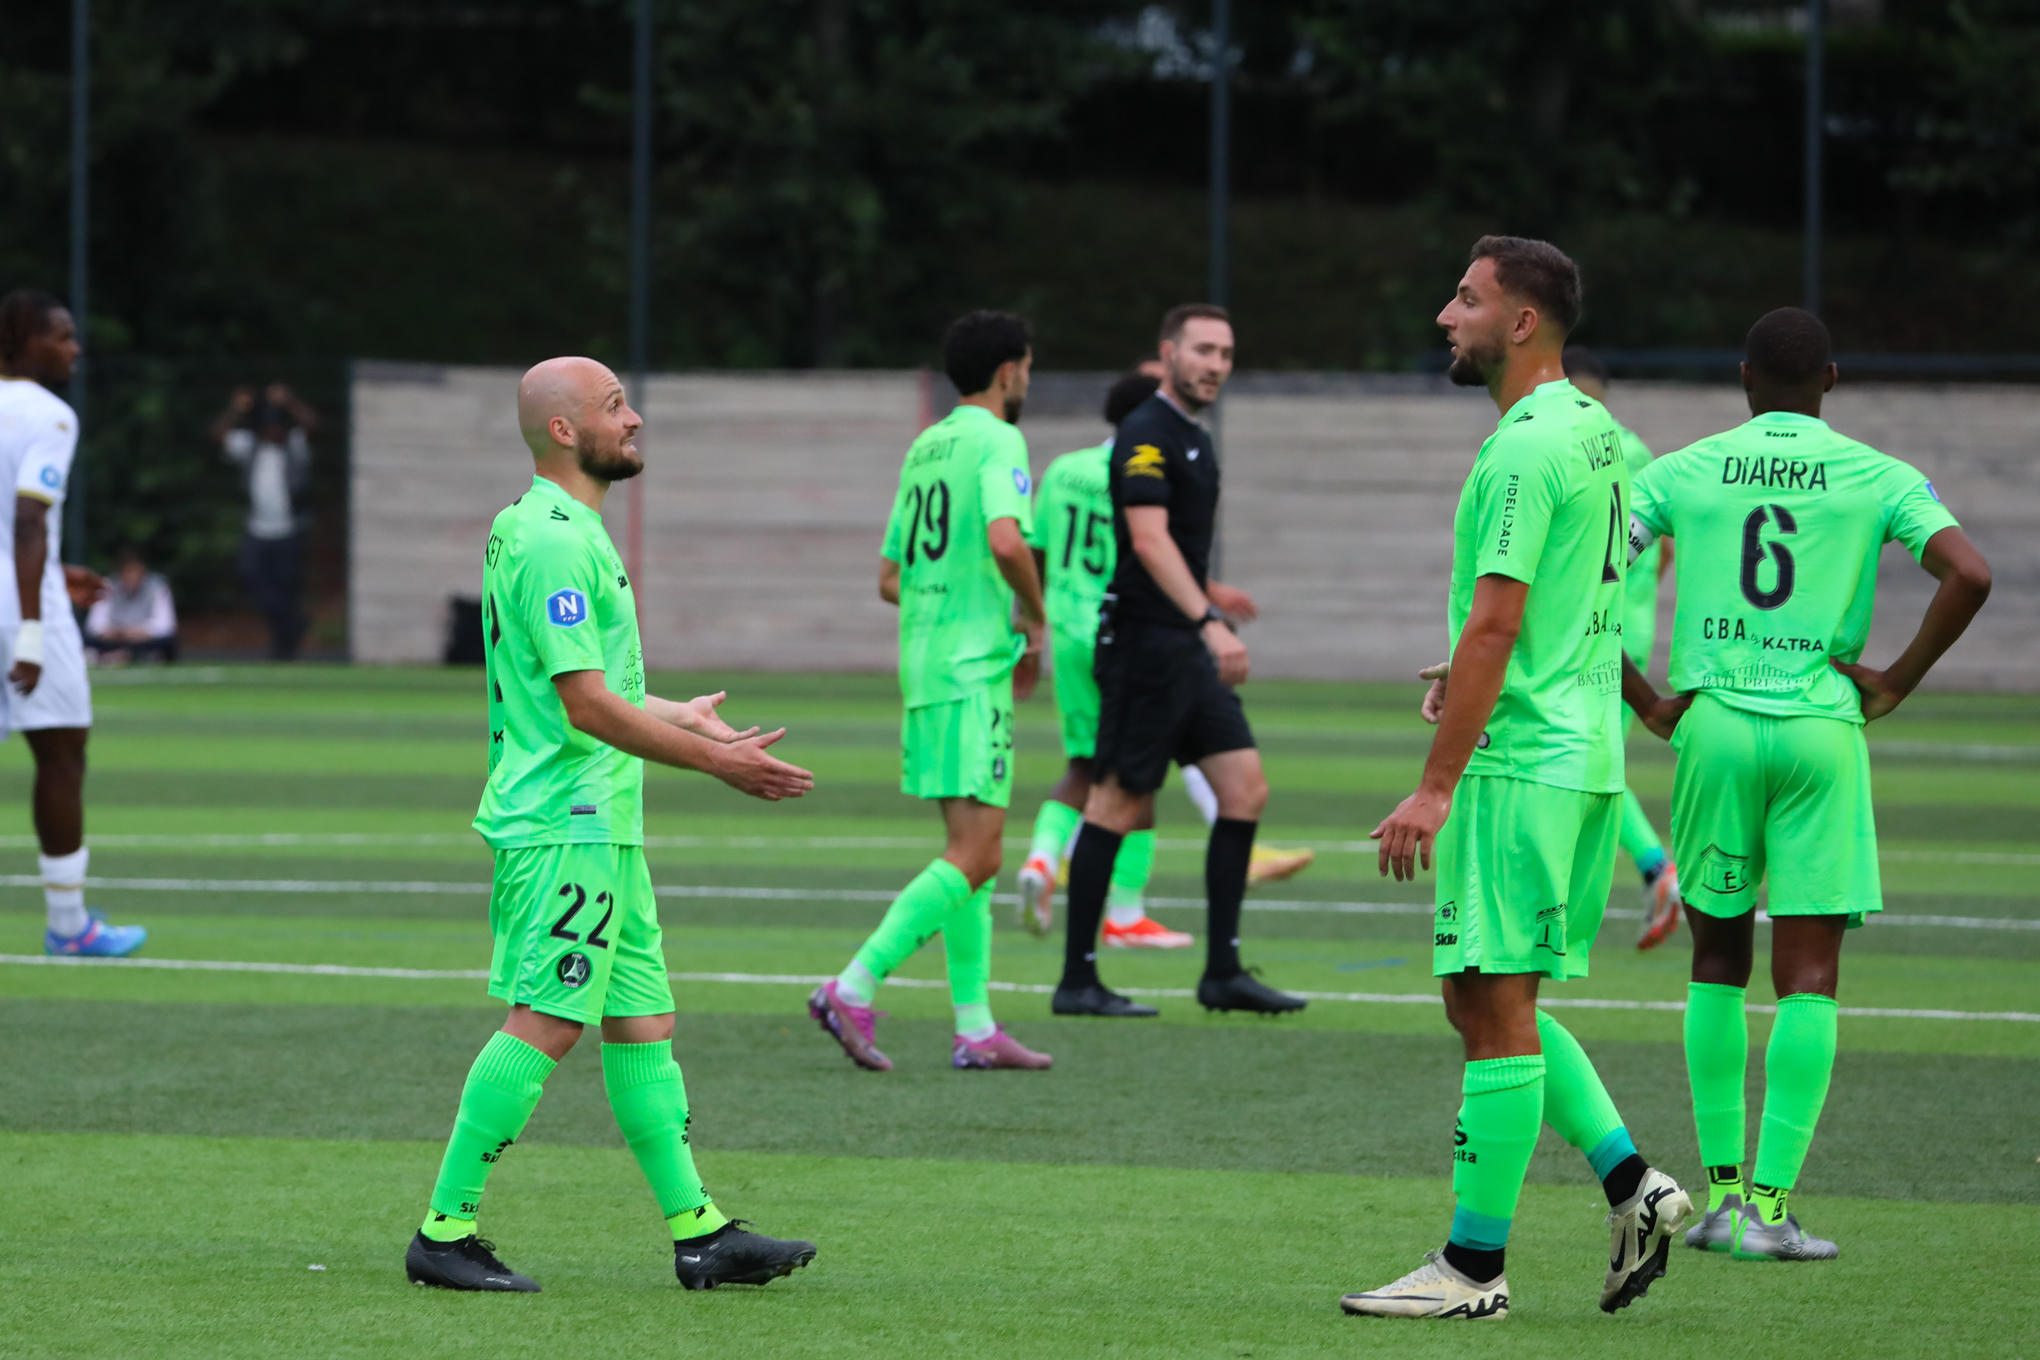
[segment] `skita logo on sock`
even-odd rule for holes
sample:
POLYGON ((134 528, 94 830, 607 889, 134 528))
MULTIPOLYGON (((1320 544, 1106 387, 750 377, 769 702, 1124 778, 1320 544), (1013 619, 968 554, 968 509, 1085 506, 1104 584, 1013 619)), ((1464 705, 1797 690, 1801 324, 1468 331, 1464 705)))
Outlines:
POLYGON ((498 1161, 505 1150, 513 1144, 514 1140, 507 1139, 501 1141, 494 1150, 480 1154, 480 1160, 486 1163, 492 1164, 498 1161))
POLYGON ((562 957, 556 967, 556 975, 561 984, 570 989, 578 988, 586 983, 592 975, 592 965, 585 955, 578 952, 572 952, 562 957))

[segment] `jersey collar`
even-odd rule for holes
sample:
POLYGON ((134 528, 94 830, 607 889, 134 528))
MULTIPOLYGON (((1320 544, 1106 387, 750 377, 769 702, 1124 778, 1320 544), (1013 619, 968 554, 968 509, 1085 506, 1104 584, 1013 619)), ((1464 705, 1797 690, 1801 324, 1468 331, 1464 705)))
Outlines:
POLYGON ((1497 425, 1498 429, 1508 423, 1532 403, 1560 393, 1560 388, 1567 393, 1576 390, 1568 379, 1561 378, 1536 386, 1501 415, 1497 425))
POLYGON ((1162 400, 1166 407, 1182 420, 1200 429, 1206 429, 1205 423, 1198 417, 1191 414, 1182 408, 1169 392, 1165 384, 1157 388, 1155 395, 1162 400))
POLYGON ((1771 411, 1753 417, 1748 423, 1754 425, 1797 426, 1811 426, 1826 430, 1830 428, 1824 419, 1795 412, 1781 411, 1771 411))
POLYGON ((534 472, 532 489, 542 495, 565 504, 569 503, 579 505, 566 491, 555 482, 534 472))

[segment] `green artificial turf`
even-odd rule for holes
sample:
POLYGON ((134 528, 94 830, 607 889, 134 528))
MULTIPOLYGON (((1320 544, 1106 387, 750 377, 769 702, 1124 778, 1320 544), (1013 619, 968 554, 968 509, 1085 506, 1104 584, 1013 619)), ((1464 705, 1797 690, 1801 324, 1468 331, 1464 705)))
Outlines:
MULTIPOLYGON (((547 1290, 535 1298, 449 1296, 407 1288, 401 1268, 468 1063, 501 1014, 485 996, 487 853, 467 830, 486 754, 474 672, 192 668, 107 674, 99 685, 89 796, 95 906, 152 928, 141 966, 42 964, 24 749, 0 753, 0 805, 23 809, 0 848, 0 1065, 0 1355, 378 1355, 1125 1356, 1778 1354, 2039 1354, 2040 1106, 2040 699, 1922 695, 1872 731, 1889 914, 1848 939, 1835 1084, 1794 1204, 1810 1228, 1843 1243, 1835 1264, 1758 1267, 1680 1250, 1648 1299, 1614 1319, 1596 1311, 1605 1207, 1579 1156, 1548 1133, 1535 1159, 1508 1260, 1514 1312, 1501 1327, 1466 1331, 1342 1318, 1337 1294, 1393 1279, 1443 1237, 1460 1059, 1428 976, 1428 885, 1379 879, 1365 833, 1413 781, 1425 744, 1411 688, 1258 684, 1245 691, 1275 788, 1264 839, 1318 849, 1316 866, 1250 900, 1246 953, 1275 983, 1312 992, 1310 1010, 1282 1021, 1207 1016, 1186 999, 1198 954, 1107 955, 1110 980, 1158 995, 1160 1020, 1121 1025, 1048 1016, 1060 945, 1021 934, 1000 906, 993 1004, 1014 1034, 1057 1057, 1049 1074, 952 1072, 939 948, 912 960, 882 1000, 893 1074, 858 1073, 804 1016, 805 980, 835 971, 940 841, 932 813, 895 792, 897 709, 885 677, 654 677, 658 693, 729 688, 731 717, 791 727, 783 752, 817 771, 813 797, 767 808, 695 776, 650 774, 647 822, 701 1169, 726 1209, 822 1245, 813 1267, 765 1289, 682 1294, 652 1204, 610 1121, 593 1052, 571 1055, 489 1189, 484 1230, 547 1290)), ((1679 1040, 1685 937, 1639 956, 1626 862, 1590 977, 1546 993, 1590 1050, 1644 1152, 1679 1176, 1699 1180, 1679 1040)), ((1186 801, 1165 792, 1154 914, 1201 931, 1199 830, 1186 801)), ((1022 706, 1013 848, 1058 765, 1049 705, 1022 706)), ((1662 827, 1670 757, 1639 739, 1631 779, 1662 827)), ((1751 1125, 1770 1016, 1752 1014, 1751 1125)))

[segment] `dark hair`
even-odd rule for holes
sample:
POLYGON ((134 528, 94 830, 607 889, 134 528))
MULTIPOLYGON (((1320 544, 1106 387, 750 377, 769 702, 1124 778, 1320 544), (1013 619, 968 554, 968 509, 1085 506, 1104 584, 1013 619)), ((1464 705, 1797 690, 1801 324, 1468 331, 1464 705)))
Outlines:
POLYGON ((115 564, 123 566, 130 562, 140 565, 145 565, 146 560, 139 546, 132 542, 125 542, 120 546, 115 555, 115 564))
POLYGON ((1230 323, 1230 312, 1224 307, 1210 303, 1193 302, 1178 305, 1170 309, 1161 320, 1158 338, 1163 341, 1174 341, 1179 337, 1189 321, 1195 319, 1208 319, 1230 323))
POLYGON ((1135 371, 1121 376, 1108 391, 1103 408, 1103 417, 1108 424, 1116 427, 1136 408, 1156 392, 1160 384, 1158 378, 1135 371))
POLYGON ((1562 352, 1562 366, 1568 378, 1586 377, 1604 384, 1609 380, 1609 371, 1606 364, 1595 351, 1584 345, 1566 345, 1562 352))
POLYGON ((1816 315, 1801 308, 1787 306, 1768 312, 1753 325, 1746 338, 1746 359, 1755 375, 1769 382, 1794 386, 1812 383, 1823 375, 1831 360, 1831 338, 1827 327, 1816 315))
POLYGON ((0 365, 12 365, 31 342, 48 330, 51 314, 64 306, 55 296, 37 290, 21 289, 9 293, 0 300, 0 365))
POLYGON ((1025 358, 1031 349, 1032 331, 1026 320, 1007 312, 979 309, 964 314, 951 323, 944 338, 944 370, 960 396, 969 397, 985 391, 990 386, 1001 364, 1025 358))
POLYGON ((1542 317, 1563 333, 1570 333, 1577 325, 1583 310, 1581 275, 1575 262, 1557 247, 1545 241, 1504 235, 1485 235, 1475 242, 1469 256, 1469 264, 1484 258, 1494 261, 1496 278, 1503 289, 1530 300, 1542 317))

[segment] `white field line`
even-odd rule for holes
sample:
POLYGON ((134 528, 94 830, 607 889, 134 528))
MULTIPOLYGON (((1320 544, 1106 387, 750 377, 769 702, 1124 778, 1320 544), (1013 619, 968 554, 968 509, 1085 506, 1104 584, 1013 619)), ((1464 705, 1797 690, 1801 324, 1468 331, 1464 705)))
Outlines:
MULTIPOLYGON (((242 973, 412 981, 486 981, 485 969, 441 970, 251 961, 143 958, 103 959, 0 954, 0 965, 103 968, 212 973, 242 973)), ((1838 1012, 1851 1018, 1920 1019, 1980 1022, 2040 1023, 2040 1013, 1844 1006, 1838 1012)), ((670 972, 667 976, 674 982, 811 987, 827 981, 829 975, 773 974, 733 972, 670 972)), ((1574 997, 1541 997, 1539 1005, 1611 1011, 1683 1012, 1683 1002, 1574 997)), ((1293 993, 1309 1000, 1334 1003, 1437 1006, 1437 998, 1429 993, 1395 993, 1302 991, 1293 993)), ((993 981, 989 989, 1009 994, 1046 995, 1055 991, 1051 985, 993 981)), ((1196 994, 1188 988, 1125 988, 1130 995, 1167 999, 1191 999, 1196 994)), ((888 986, 925 990, 948 989, 945 980, 892 978, 888 986)), ((1776 1012, 1775 1005, 1751 1004, 1748 1010, 1768 1014, 1776 1012)))
MULTIPOLYGON (((366 832, 168 833, 94 833, 90 844, 102 848, 268 848, 473 846, 479 853, 485 848, 474 833, 465 831, 412 833, 366 832)), ((645 840, 646 849, 700 849, 931 850, 939 847, 939 838, 925 836, 648 835, 645 840)), ((1880 858, 1889 862, 1997 865, 2017 867, 2040 867, 2040 851, 1947 851, 1907 848, 1880 849, 1880 858)), ((1319 842, 1311 847, 1321 854, 1377 855, 1379 846, 1369 839, 1319 842)), ((1196 851, 1206 848, 1202 839, 1162 838, 1156 843, 1161 850, 1196 851)), ((38 843, 32 835, 0 835, 0 849, 34 849, 38 843)), ((1007 848, 1024 849, 1031 845, 1030 837, 1014 836, 1005 839, 1007 848)))
MULTIPOLYGON (((107 890, 146 892, 487 896, 489 883, 433 880, 384 880, 145 878, 88 876, 86 886, 107 890)), ((663 885, 654 888, 657 896, 685 899, 809 902, 888 903, 898 894, 895 890, 770 887, 750 885, 663 885)), ((1430 917, 1433 909, 1424 903, 1250 898, 1244 905, 1249 911, 1300 914, 1430 917)), ((1889 926, 2005 931, 2040 931, 2040 918, 2005 918, 1929 914, 1881 913, 1877 919, 1889 926)), ((1202 898, 1154 896, 1146 899, 1147 906, 1161 910, 1202 910, 1206 904, 1202 898)), ((0 887, 31 888, 42 886, 37 875, 0 875, 0 887)), ((1641 919, 1641 910, 1611 906, 1604 915, 1611 920, 1641 919)), ((1017 905, 1017 894, 996 894, 995 901, 1017 905)))

